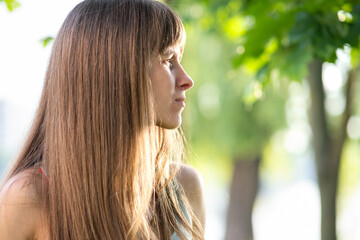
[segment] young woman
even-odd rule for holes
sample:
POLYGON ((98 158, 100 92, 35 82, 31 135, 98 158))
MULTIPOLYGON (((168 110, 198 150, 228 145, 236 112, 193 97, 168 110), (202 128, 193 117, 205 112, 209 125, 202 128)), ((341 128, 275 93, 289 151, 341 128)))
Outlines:
POLYGON ((185 106, 185 92, 192 87, 193 81, 185 72, 180 63, 184 47, 185 33, 180 19, 168 6, 152 0, 85 0, 74 8, 69 14, 55 39, 39 106, 32 126, 23 148, 16 160, 12 165, 1 187, 0 200, 0 240, 23 240, 28 239, 51 240, 158 239, 202 239, 205 219, 201 179, 196 170, 180 163, 183 153, 183 136, 177 128, 181 125, 181 113, 185 106))

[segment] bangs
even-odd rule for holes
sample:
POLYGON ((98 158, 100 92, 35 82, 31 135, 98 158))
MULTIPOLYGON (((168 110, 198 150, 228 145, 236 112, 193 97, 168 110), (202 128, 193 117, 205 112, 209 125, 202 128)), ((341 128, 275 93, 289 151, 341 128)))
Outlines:
POLYGON ((168 47, 178 45, 183 48, 185 42, 186 36, 184 27, 180 18, 170 7, 159 2, 156 2, 158 8, 157 17, 156 15, 157 21, 157 28, 153 28, 158 30, 153 33, 153 35, 156 48, 154 50, 159 53, 163 53, 168 47))

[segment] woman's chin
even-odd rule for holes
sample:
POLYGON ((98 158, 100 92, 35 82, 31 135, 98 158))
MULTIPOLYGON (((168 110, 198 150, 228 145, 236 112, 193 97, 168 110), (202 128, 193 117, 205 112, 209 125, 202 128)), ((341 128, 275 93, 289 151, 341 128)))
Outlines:
POLYGON ((169 119, 162 121, 160 120, 156 122, 156 125, 165 129, 170 129, 168 130, 175 129, 181 126, 182 120, 182 119, 180 116, 179 118, 173 119, 169 119))

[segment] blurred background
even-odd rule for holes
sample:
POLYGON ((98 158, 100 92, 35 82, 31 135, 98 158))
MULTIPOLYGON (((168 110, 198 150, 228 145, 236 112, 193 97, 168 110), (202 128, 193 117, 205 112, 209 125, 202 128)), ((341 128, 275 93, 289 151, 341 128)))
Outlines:
MULTIPOLYGON (((182 64, 195 83, 193 89, 188 92, 183 128, 191 147, 188 161, 203 174, 206 194, 207 216, 206 239, 213 240, 286 240, 351 240, 360 239, 360 101, 359 61, 360 6, 356 1, 334 0, 261 0, 169 0, 169 4, 180 14, 186 27, 187 41, 182 64)), ((51 46, 51 37, 55 36, 67 14, 80 0, 32 0, 26 1, 0 0, 0 176, 16 154, 24 139, 39 99, 51 46)))

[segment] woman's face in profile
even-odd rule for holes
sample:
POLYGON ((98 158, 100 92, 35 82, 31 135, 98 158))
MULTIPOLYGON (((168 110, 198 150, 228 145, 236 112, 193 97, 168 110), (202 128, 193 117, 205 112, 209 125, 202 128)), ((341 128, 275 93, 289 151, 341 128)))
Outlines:
POLYGON ((156 124, 161 127, 168 129, 173 129, 178 127, 181 125, 182 119, 181 114, 185 106, 185 92, 193 86, 193 81, 186 73, 180 63, 182 56, 182 47, 177 45, 168 48, 161 54, 153 57, 152 60, 150 70, 150 76, 154 97, 156 120, 156 124))

